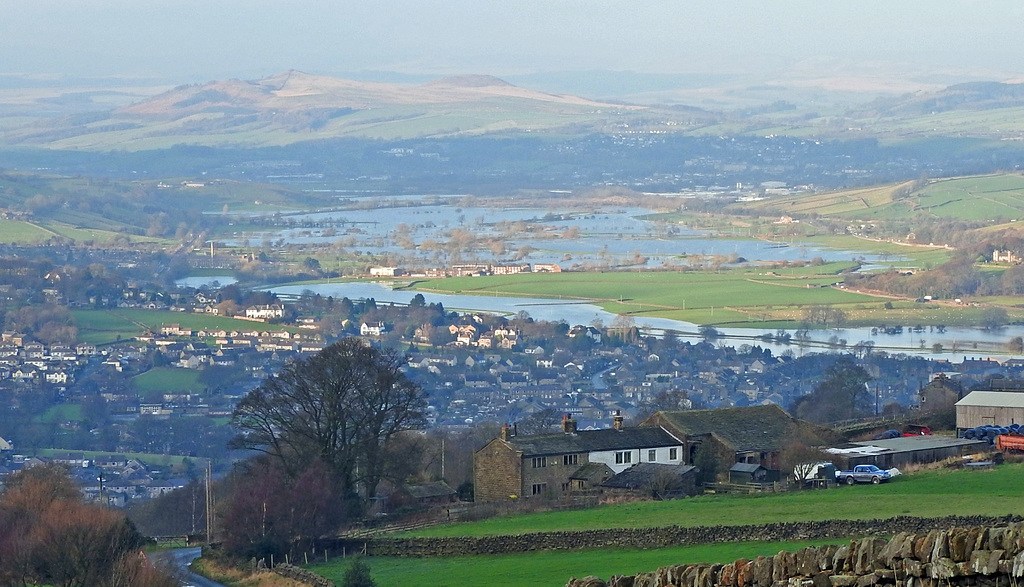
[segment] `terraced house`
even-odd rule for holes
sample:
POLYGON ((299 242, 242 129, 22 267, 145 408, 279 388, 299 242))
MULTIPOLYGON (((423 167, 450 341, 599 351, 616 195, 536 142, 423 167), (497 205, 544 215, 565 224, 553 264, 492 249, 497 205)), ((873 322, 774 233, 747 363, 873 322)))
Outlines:
POLYGON ((556 497, 561 494, 597 486, 638 463, 669 465, 683 465, 683 443, 660 427, 623 428, 621 416, 615 416, 613 428, 597 430, 577 430, 575 420, 568 418, 563 420, 561 433, 521 436, 515 435, 512 428, 505 426, 500 437, 492 440, 474 454, 474 487, 476 501, 497 501, 527 497, 556 497))

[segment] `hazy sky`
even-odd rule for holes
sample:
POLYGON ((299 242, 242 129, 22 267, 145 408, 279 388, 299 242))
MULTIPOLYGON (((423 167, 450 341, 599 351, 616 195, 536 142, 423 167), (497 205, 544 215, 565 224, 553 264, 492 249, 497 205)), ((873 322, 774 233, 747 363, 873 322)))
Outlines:
POLYGON ((893 62, 907 68, 1024 73, 1024 3, 1019 0, 747 1, 715 0, 309 0, 0 0, 0 73, 87 76, 152 76, 194 81, 231 77, 255 78, 289 69, 328 74, 374 70, 437 74, 478 73, 501 75, 549 71, 601 69, 659 73, 717 72, 744 73, 769 71, 824 57, 856 62, 893 62))

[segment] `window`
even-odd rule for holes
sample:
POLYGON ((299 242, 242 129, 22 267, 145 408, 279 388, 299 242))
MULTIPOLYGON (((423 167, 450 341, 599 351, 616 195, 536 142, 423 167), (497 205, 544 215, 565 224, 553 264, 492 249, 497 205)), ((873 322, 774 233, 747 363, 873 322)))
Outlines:
POLYGON ((532 457, 532 467, 536 469, 537 468, 543 468, 547 466, 546 457, 532 457))
POLYGON ((657 460, 656 459, 656 450, 654 449, 649 449, 648 452, 648 461, 652 462, 657 460))
POLYGON ((676 448, 670 448, 669 451, 669 460, 677 460, 678 456, 678 449, 676 448))
POLYGON ((532 494, 534 496, 543 494, 546 490, 547 484, 545 483, 532 484, 532 494))
POLYGON ((580 455, 574 454, 570 454, 566 455, 563 455, 563 465, 578 465, 578 456, 580 455))
POLYGON ((624 451, 620 452, 615 452, 615 460, 616 464, 624 464, 631 463, 631 456, 632 456, 630 451, 624 451))
POLYGON ((567 483, 562 483, 562 490, 563 492, 570 491, 570 482, 565 482, 567 483))

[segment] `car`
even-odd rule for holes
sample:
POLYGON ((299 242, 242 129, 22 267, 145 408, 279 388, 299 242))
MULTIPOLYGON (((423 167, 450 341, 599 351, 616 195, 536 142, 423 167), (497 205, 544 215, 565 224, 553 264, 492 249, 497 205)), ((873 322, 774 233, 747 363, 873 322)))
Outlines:
POLYGON ((837 471, 836 476, 837 482, 843 483, 844 482, 848 485, 852 485, 856 483, 867 483, 878 484, 884 481, 887 481, 893 476, 889 471, 883 470, 874 465, 857 465, 853 469, 844 471, 837 471))

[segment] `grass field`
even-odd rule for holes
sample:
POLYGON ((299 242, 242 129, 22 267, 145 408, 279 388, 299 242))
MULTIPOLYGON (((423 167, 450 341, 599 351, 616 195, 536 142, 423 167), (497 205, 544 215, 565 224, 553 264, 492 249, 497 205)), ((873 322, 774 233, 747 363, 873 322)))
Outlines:
MULTIPOLYGON (((588 510, 517 515, 471 523, 433 527, 405 534, 419 536, 481 536, 564 530, 655 527, 675 524, 683 526, 738 525, 810 520, 887 518, 902 515, 936 517, 951 515, 989 515, 1024 514, 1020 485, 1024 465, 1012 464, 987 471, 931 470, 900 477, 890 483, 778 494, 710 496, 667 502, 647 502, 608 506, 588 510)), ((730 562, 737 559, 774 554, 781 550, 794 551, 809 545, 844 542, 843 540, 777 543, 739 543, 677 547, 645 550, 629 549, 541 552, 501 555, 418 558, 373 557, 365 559, 378 585, 427 586, 481 586, 499 584, 563 585, 572 576, 595 575, 606 579, 613 574, 625 575, 651 571, 661 566, 701 562, 730 562)), ((309 568, 338 582, 350 561, 335 559, 328 564, 314 564, 309 568)))
MULTIPOLYGON (((807 541, 809 542, 742 543, 690 546, 655 549, 605 549, 582 551, 548 551, 507 555, 483 555, 420 559, 392 557, 371 557, 363 560, 370 566, 372 578, 382 587, 490 587, 494 585, 548 585, 553 587, 563 585, 572 577, 597 576, 606 579, 614 574, 625 575, 652 571, 661 566, 701 562, 724 563, 760 555, 771 556, 782 550, 795 551, 806 546, 825 544, 838 541, 807 541)), ((341 580, 352 559, 334 559, 328 564, 310 565, 310 569, 341 584, 341 580)))
POLYGON ((924 471, 898 477, 889 483, 877 486, 868 485, 813 491, 797 491, 778 494, 707 496, 675 501, 656 501, 604 506, 588 510, 538 513, 494 518, 478 522, 436 526, 409 533, 416 536, 478 536, 605 528, 640 528, 672 525, 687 526, 738 525, 829 519, 864 519, 900 516, 940 517, 950 515, 1024 515, 1024 489, 1020 486, 1024 473, 1024 464, 1008 464, 989 471, 976 471, 941 469, 924 471), (965 499, 968 488, 970 499, 965 499))
POLYGON ((134 377, 132 381, 137 390, 141 392, 152 392, 197 393, 203 391, 204 386, 198 382, 199 372, 195 370, 176 368, 153 368, 134 377))
POLYGON ((417 282, 411 288, 455 294, 527 296, 565 300, 574 299, 591 301, 611 313, 676 319, 699 324, 719 324, 760 326, 763 321, 800 319, 805 306, 820 304, 847 306, 877 302, 878 298, 825 286, 842 279, 835 274, 843 265, 831 264, 816 268, 782 269, 766 272, 748 269, 713 272, 650 272, 574 273, 455 278, 417 282))
MULTIPOLYGON (((115 453, 131 458, 137 459, 151 466, 169 467, 176 473, 186 472, 190 467, 200 471, 206 468, 209 459, 202 457, 190 457, 175 455, 144 453, 115 453)), ((31 451, 31 455, 50 457, 57 453, 67 453, 68 449, 39 449, 31 451)), ((76 450, 72 452, 83 454, 87 458, 92 458, 114 454, 110 452, 76 450)))
POLYGON ((764 213, 807 214, 865 220, 908 220, 922 214, 938 218, 948 218, 972 221, 985 221, 1010 220, 1024 217, 1024 174, 996 174, 937 180, 908 193, 901 193, 914 187, 912 182, 809 195, 805 194, 769 199, 746 206, 764 213))
POLYGON ((101 344, 134 337, 147 331, 157 329, 164 324, 178 324, 183 328, 196 330, 207 329, 240 330, 278 330, 285 329, 295 332, 295 328, 227 317, 190 313, 136 309, 115 309, 111 310, 73 310, 72 314, 79 331, 79 339, 94 344, 101 344))

